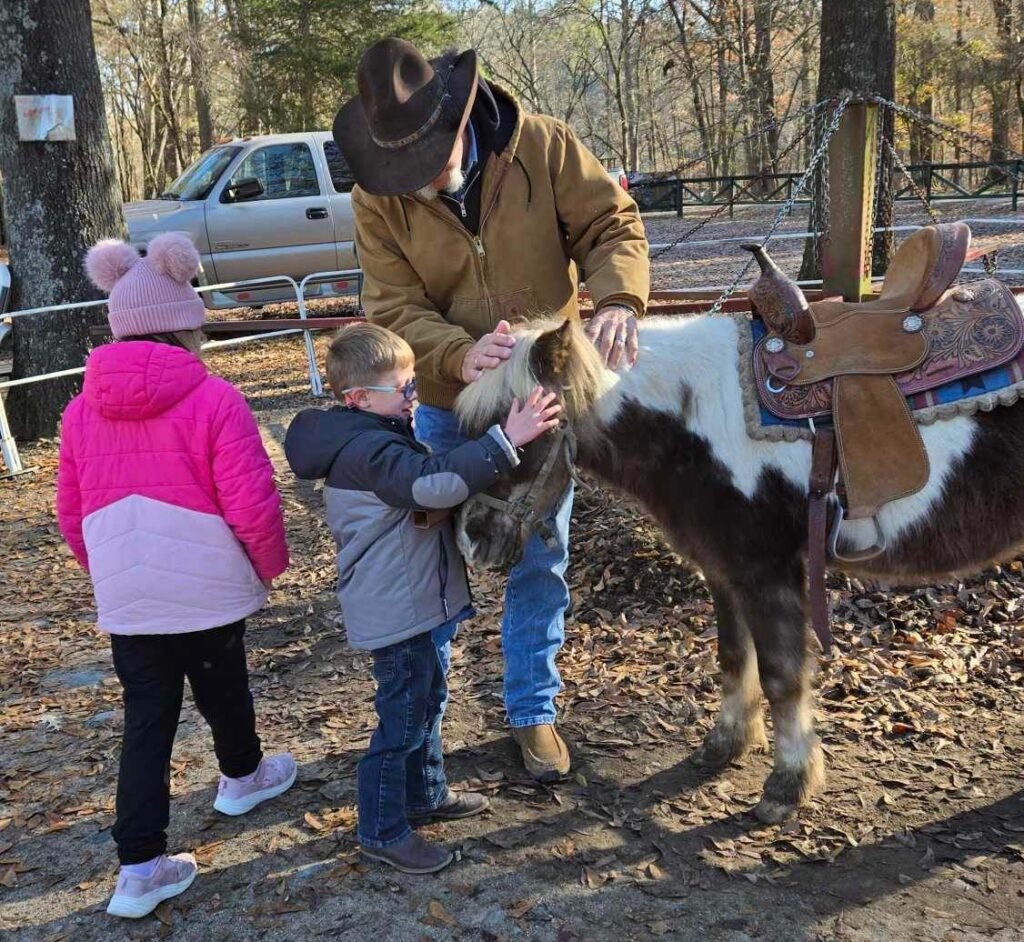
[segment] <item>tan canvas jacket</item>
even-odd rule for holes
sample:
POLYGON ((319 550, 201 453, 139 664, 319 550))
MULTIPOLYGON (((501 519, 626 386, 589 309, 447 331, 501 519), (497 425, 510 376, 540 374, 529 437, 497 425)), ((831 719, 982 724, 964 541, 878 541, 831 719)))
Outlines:
POLYGON ((479 235, 474 237, 444 204, 417 196, 375 197, 357 187, 353 192, 358 260, 365 274, 362 299, 368 318, 402 335, 415 351, 420 401, 449 409, 462 386, 461 365, 468 348, 503 319, 513 321, 553 315, 578 317, 577 266, 581 266, 596 306, 612 301, 621 302, 643 315, 649 295, 648 242, 636 204, 612 179, 566 124, 551 117, 527 114, 516 103, 517 123, 511 138, 501 155, 490 154, 483 171, 479 235))

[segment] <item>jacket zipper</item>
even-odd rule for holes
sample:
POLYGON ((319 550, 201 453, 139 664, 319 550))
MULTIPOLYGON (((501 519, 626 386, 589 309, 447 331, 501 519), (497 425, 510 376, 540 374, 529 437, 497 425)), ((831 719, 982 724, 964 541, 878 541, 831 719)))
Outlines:
POLYGON ((450 615, 448 602, 446 594, 448 574, 448 556, 443 537, 443 528, 440 528, 438 534, 440 552, 439 575, 440 597, 443 608, 446 621, 450 619, 450 615))
POLYGON ((478 230, 478 234, 474 235, 443 211, 431 205, 429 201, 422 199, 417 200, 447 224, 461 231, 472 243, 476 251, 478 263, 478 273, 483 290, 486 296, 488 315, 494 315, 482 261, 486 256, 486 251, 482 241, 482 235, 485 222, 496 204, 499 190, 508 166, 508 162, 503 162, 498 169, 499 175, 495 182, 491 198, 486 207, 482 212, 478 230))
MULTIPOLYGON (((463 185, 462 191, 464 195, 461 200, 455 200, 459 208, 461 217, 464 221, 467 217, 467 213, 465 205, 465 196, 468 195, 469 190, 476 182, 478 177, 482 176, 479 166, 474 168, 475 174, 470 180, 463 185)), ((482 190, 482 181, 481 188, 482 190)))

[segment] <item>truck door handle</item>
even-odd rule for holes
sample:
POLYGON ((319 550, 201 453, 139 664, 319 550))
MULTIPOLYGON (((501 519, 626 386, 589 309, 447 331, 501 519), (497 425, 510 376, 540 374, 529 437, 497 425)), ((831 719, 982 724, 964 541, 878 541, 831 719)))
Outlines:
POLYGON ((307 209, 305 214, 307 218, 311 220, 320 219, 324 219, 328 217, 327 209, 322 207, 312 207, 307 209))

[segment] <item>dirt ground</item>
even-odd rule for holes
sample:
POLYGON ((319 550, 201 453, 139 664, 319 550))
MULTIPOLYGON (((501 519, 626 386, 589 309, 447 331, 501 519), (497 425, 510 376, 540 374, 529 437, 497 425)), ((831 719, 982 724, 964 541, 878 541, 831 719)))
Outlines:
MULTIPOLYGON (((765 828, 749 814, 769 767, 768 756, 755 756, 714 775, 688 761, 718 708, 714 614, 704 586, 627 502, 588 486, 577 500, 570 579, 575 603, 563 655, 562 728, 574 752, 574 777, 564 785, 544 788, 524 779, 505 731, 501 698, 500 581, 474 577, 478 613, 457 639, 446 740, 452 782, 489 793, 493 808, 481 818, 430 830, 461 848, 461 861, 436 877, 406 877, 360 862, 354 843, 354 765, 373 725, 368 657, 347 650, 333 592, 333 551, 314 488, 293 480, 279 446, 289 418, 309 402, 301 343, 288 339, 218 353, 208 362, 249 396, 279 473, 294 563, 248 632, 252 683, 265 749, 293 751, 301 769, 293 791, 243 818, 227 819, 212 811, 217 772, 208 733, 188 700, 173 760, 171 848, 196 852, 202 872, 191 890, 138 923, 115 922, 103 913, 116 870, 111 828, 122 712, 107 643, 94 630, 89 583, 59 538, 52 511, 56 442, 22 447, 23 462, 37 470, 0 488, 0 938, 42 942, 167 938, 192 942, 329 939, 617 942, 628 940, 872 940, 1024 940, 1024 566, 1018 561, 956 585, 887 591, 842 580, 832 584, 838 651, 815 675, 829 778, 825 793, 793 823, 765 828)), ((724 251, 697 270, 683 261, 656 264, 655 279, 697 284, 735 269, 735 255, 724 251)), ((711 232, 721 235, 757 231, 740 218, 711 232)))

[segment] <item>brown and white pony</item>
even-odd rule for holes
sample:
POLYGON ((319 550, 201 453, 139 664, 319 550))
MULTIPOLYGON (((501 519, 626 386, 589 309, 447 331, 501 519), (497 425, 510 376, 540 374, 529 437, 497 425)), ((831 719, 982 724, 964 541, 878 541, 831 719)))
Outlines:
MULTIPOLYGON (((757 441, 747 434, 739 369, 738 322, 728 315, 689 318, 649 317, 640 323, 640 357, 634 368, 608 371, 577 325, 550 323, 519 329, 512 357, 462 392, 456 407, 467 430, 481 431, 506 413, 513 395, 523 399, 536 381, 562 391, 566 415, 578 442, 578 466, 638 499, 661 525, 675 549, 702 569, 716 607, 723 694, 722 710, 696 757, 705 764, 718 767, 767 742, 759 695, 763 690, 771 708, 775 738, 774 766, 755 812, 766 823, 784 820, 823 786, 822 752, 813 725, 808 679, 806 557, 806 504, 811 457, 810 443, 757 441)), ((928 484, 919 494, 887 505, 879 519, 890 549, 859 572, 888 581, 940 581, 1015 553, 1024 539, 1024 405, 937 422, 921 428, 931 468, 928 484)), ((459 517, 458 542, 471 565, 484 568, 504 567, 519 555, 524 530, 499 502, 470 498, 459 517)), ((489 493, 510 501, 526 494, 551 448, 551 439, 543 437, 529 447, 518 470, 489 493)), ((548 462, 549 478, 529 495, 536 506, 545 506, 568 484, 567 462, 548 462)), ((871 545, 874 534, 858 521, 846 523, 840 545, 849 549, 871 545)))

